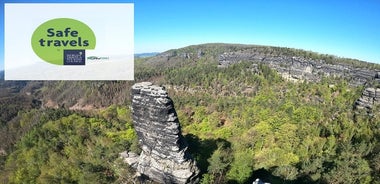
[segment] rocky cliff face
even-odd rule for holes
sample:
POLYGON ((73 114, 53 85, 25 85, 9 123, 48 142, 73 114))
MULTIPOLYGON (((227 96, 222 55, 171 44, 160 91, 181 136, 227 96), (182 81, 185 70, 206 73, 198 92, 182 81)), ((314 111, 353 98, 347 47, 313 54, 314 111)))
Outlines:
POLYGON ((147 82, 133 84, 132 91, 132 111, 134 127, 137 133, 142 152, 134 164, 138 172, 147 176, 153 180, 162 183, 197 183, 199 171, 194 160, 192 159, 187 150, 188 147, 186 141, 182 136, 178 118, 172 101, 163 87, 159 87, 147 82))
POLYGON ((351 85, 356 86, 364 85, 365 87, 361 97, 355 102, 354 107, 357 109, 364 109, 369 112, 375 106, 380 104, 380 73, 375 70, 367 68, 359 68, 349 64, 342 63, 330 64, 324 60, 318 60, 308 59, 297 56, 289 56, 282 54, 278 54, 266 53, 256 49, 257 48, 250 48, 229 52, 225 52, 219 56, 219 63, 218 67, 227 67, 232 64, 244 61, 252 62, 256 66, 259 64, 266 64, 270 67, 275 70, 284 78, 293 81, 299 81, 297 80, 305 81, 318 82, 325 76, 341 77, 347 79, 351 85))
POLYGON ((250 49, 245 49, 240 51, 228 52, 223 53, 219 57, 219 67, 226 67, 232 64, 243 61, 250 61, 250 62, 266 64, 270 67, 276 70, 285 78, 292 80, 304 80, 308 81, 317 82, 321 80, 322 76, 326 76, 343 77, 350 79, 352 85, 359 86, 357 85, 362 85, 367 81, 371 79, 375 76, 376 72, 372 70, 363 68, 356 68, 350 65, 346 64, 330 64, 323 60, 306 59, 302 57, 279 55, 267 54, 259 51, 254 48, 250 49))
POLYGON ((358 109, 372 109, 373 105, 380 104, 380 89, 378 88, 374 89, 376 88, 368 87, 370 88, 365 88, 363 92, 361 97, 357 100, 355 104, 358 109))
POLYGON ((380 87, 379 89, 380 83, 380 73, 376 73, 373 80, 367 84, 366 88, 364 89, 360 98, 355 102, 355 106, 357 109, 361 109, 372 110, 373 106, 378 105, 380 104, 380 87))

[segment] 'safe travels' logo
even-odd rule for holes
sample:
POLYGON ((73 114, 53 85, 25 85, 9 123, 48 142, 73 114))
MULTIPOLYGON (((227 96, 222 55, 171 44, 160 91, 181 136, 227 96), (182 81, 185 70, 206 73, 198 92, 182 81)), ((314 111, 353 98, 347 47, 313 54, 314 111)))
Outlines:
POLYGON ((90 49, 95 49, 96 42, 96 38, 94 33, 89 26, 82 22, 74 19, 66 18, 57 18, 45 22, 38 27, 34 32, 31 39, 31 44, 34 52, 38 56, 43 60, 49 63, 57 65, 85 65, 86 57, 85 50, 90 49))
POLYGON ((4 80, 134 80, 134 3, 4 3, 4 80))

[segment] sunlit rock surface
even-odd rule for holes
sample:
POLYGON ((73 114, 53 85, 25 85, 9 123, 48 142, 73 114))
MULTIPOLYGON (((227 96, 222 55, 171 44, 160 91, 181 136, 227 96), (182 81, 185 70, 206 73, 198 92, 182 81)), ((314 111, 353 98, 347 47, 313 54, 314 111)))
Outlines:
POLYGON ((179 121, 172 101, 163 87, 155 86, 148 82, 136 83, 132 88, 132 111, 134 127, 137 133, 142 151, 139 157, 135 166, 138 172, 147 176, 153 180, 162 183, 197 183, 199 171, 195 162, 187 151, 188 146, 186 140, 182 137, 179 121))

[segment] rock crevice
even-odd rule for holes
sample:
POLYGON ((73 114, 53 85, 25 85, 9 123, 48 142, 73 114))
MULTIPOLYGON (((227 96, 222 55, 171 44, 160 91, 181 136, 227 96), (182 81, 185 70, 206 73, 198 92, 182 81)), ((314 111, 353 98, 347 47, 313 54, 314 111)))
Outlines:
POLYGON ((132 114, 134 127, 136 131, 142 151, 135 165, 138 172, 147 176, 153 180, 162 183, 197 183, 199 171, 195 162, 187 151, 188 146, 186 141, 182 135, 178 118, 172 101, 163 87, 156 86, 148 82, 133 84, 132 91, 132 114))

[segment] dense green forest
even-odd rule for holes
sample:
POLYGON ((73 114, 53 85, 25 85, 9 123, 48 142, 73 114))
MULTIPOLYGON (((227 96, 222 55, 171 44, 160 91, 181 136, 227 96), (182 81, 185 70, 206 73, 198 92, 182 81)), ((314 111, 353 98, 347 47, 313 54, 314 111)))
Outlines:
MULTIPOLYGON (((201 183, 206 184, 231 183, 252 183, 257 177, 269 183, 380 183, 380 117, 379 108, 375 107, 371 113, 355 109, 353 105, 362 93, 363 86, 356 87, 349 85, 347 79, 326 77, 320 83, 286 81, 268 66, 259 64, 255 69, 251 62, 241 62, 225 68, 217 68, 217 55, 228 49, 233 50, 235 46, 221 46, 215 45, 203 50, 204 54, 201 58, 189 57, 179 57, 183 52, 196 54, 198 48, 190 47, 169 52, 176 52, 169 61, 158 57, 135 59, 135 73, 136 81, 151 81, 157 84, 165 85, 174 103, 182 127, 182 131, 189 144, 189 149, 201 170, 201 183)), ((119 81, 43 82, 17 82, 0 81, 2 90, 0 111, 1 115, 0 140, 3 144, 0 150, 0 183, 132 183, 134 171, 117 156, 122 151, 129 150, 138 153, 139 149, 131 118, 130 106, 130 87, 134 82, 119 81), (92 107, 79 109, 72 108, 79 100, 82 107, 92 107), (46 105, 48 101, 53 101, 54 106, 46 105)), ((297 55, 305 53, 302 57, 335 58, 304 51, 287 49, 274 51, 297 55)), ((362 67, 367 67, 366 63, 362 64, 358 61, 346 60, 362 67)))

